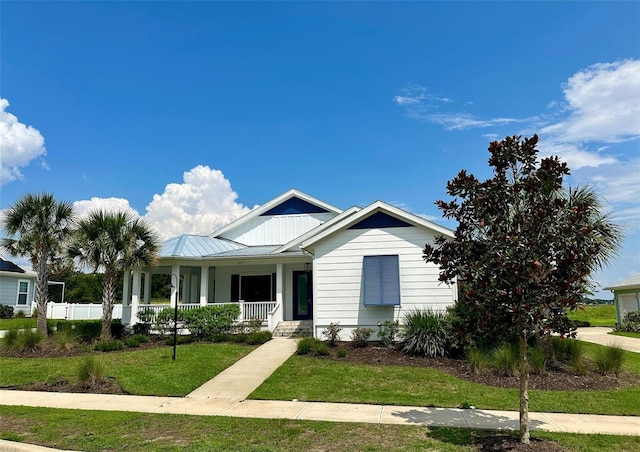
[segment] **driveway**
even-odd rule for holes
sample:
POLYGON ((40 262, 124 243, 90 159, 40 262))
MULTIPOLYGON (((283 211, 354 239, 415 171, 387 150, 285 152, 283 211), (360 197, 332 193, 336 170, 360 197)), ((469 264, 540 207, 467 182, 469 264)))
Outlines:
POLYGON ((612 328, 604 327, 586 327, 577 329, 577 339, 602 345, 616 345, 626 350, 633 352, 640 353, 640 339, 607 334, 612 331, 612 328))

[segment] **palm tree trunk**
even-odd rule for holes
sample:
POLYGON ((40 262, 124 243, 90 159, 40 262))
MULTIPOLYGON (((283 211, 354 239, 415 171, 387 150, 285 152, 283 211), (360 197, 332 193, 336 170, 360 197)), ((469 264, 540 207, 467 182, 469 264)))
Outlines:
POLYGON ((521 335, 519 338, 519 364, 520 394, 520 442, 524 444, 529 444, 530 442, 529 420, 528 411, 528 403, 529 399, 528 394, 528 388, 529 372, 527 358, 527 343, 525 335, 521 335))
POLYGON ((115 295, 115 290, 117 281, 116 272, 111 269, 106 269, 104 279, 103 293, 102 300, 103 316, 102 314, 101 340, 112 340, 111 330, 112 313, 115 295))
POLYGON ((36 270, 37 268, 35 301, 37 310, 37 332, 46 337, 48 335, 46 318, 47 310, 48 288, 48 277, 46 257, 41 257, 35 262, 36 270))

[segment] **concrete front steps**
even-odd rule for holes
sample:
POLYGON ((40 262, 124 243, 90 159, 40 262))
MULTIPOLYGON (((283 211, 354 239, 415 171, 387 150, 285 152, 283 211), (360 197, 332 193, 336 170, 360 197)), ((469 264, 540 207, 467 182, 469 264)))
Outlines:
POLYGON ((313 333, 313 321, 309 320, 304 320, 300 321, 280 321, 273 332, 273 337, 290 337, 311 336, 313 333))

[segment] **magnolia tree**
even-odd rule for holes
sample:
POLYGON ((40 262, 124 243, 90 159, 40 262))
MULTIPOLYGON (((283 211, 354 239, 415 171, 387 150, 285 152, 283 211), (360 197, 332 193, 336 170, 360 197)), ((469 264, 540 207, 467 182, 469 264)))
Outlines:
POLYGON ((447 184, 447 192, 454 200, 436 202, 444 217, 456 219, 458 223, 454 239, 438 237, 433 246, 425 245, 424 259, 440 266, 440 281, 450 283, 456 280, 461 288, 458 302, 466 308, 458 310, 458 315, 468 316, 467 323, 496 336, 518 337, 519 347, 520 409, 520 441, 529 443, 527 344, 556 330, 563 334, 574 334, 554 313, 575 308, 581 296, 591 288, 590 274, 608 261, 618 249, 622 236, 620 228, 609 221, 596 194, 589 187, 563 188, 563 177, 569 174, 568 166, 556 157, 537 159, 538 136, 527 139, 515 136, 491 143, 489 164, 493 169, 493 177, 482 182, 463 170, 447 184))

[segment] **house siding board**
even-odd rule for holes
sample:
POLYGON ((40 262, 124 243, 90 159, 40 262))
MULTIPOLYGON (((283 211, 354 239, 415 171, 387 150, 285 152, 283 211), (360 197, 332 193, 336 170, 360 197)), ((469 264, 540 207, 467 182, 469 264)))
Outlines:
POLYGON ((0 304, 6 305, 15 306, 17 301, 18 279, 13 277, 0 276, 0 304))
POLYGON ((328 212, 326 213, 316 213, 296 215, 260 216, 252 219, 232 230, 225 233, 220 237, 250 246, 273 245, 283 245, 313 229, 336 216, 335 213, 328 212))
POLYGON ((352 329, 358 327, 368 327, 376 329, 378 321, 397 319, 401 321, 402 313, 415 308, 428 308, 443 310, 454 302, 453 288, 437 281, 439 271, 436 265, 423 262, 422 253, 425 243, 433 243, 434 233, 423 228, 410 227, 366 230, 349 229, 340 231, 316 243, 313 251, 316 259, 314 264, 316 320, 315 324, 317 337, 321 337, 321 332, 330 322, 339 322, 343 329, 342 338, 347 340, 352 329), (362 298, 362 263, 364 255, 399 255, 401 306, 364 306, 362 298))

